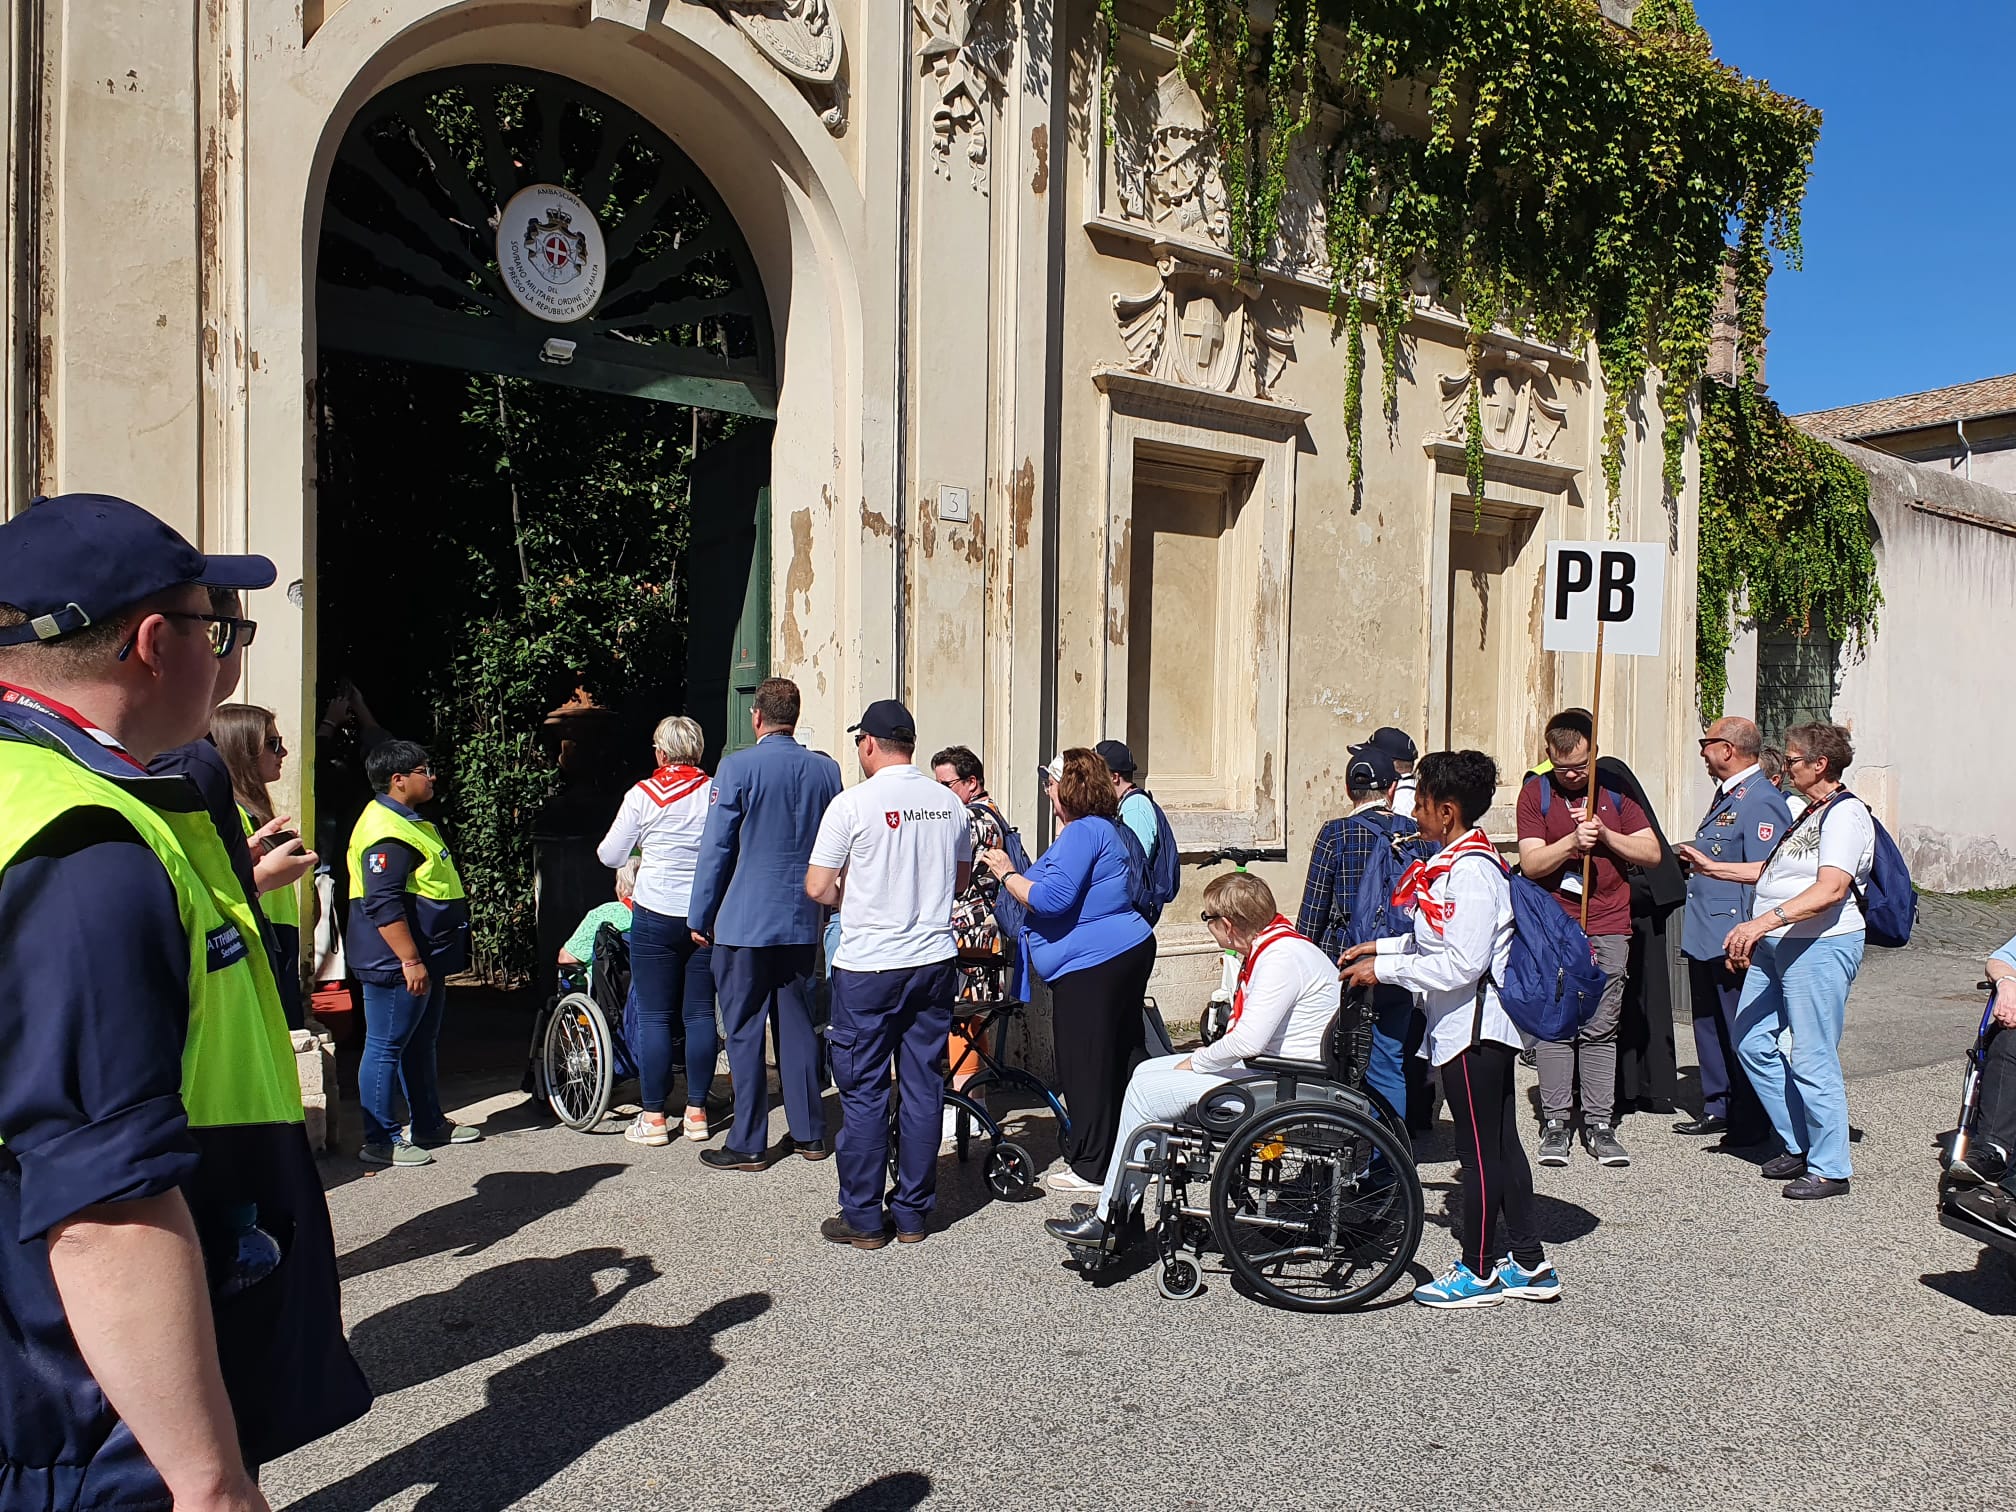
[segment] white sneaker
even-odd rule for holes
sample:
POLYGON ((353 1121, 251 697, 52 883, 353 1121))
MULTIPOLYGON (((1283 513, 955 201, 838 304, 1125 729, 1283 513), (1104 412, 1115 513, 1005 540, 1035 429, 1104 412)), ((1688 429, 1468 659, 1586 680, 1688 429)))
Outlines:
POLYGON ((941 1150, 955 1145, 957 1134, 957 1123, 960 1113, 959 1109, 949 1105, 944 1108, 941 1126, 941 1150))
POLYGON ((665 1121, 649 1121, 641 1111, 626 1129, 624 1137, 628 1142, 651 1147, 661 1147, 669 1144, 671 1137, 665 1121))
POLYGON ((704 1110, 697 1111, 689 1108, 684 1115, 683 1124, 683 1134, 687 1139, 698 1142, 705 1142, 710 1136, 710 1127, 704 1110))
POLYGON ((1075 1195, 1094 1194, 1103 1190, 1099 1185, 1080 1178, 1067 1166, 1061 1166, 1058 1170, 1042 1177, 1046 1188, 1053 1194, 1070 1194, 1075 1195))

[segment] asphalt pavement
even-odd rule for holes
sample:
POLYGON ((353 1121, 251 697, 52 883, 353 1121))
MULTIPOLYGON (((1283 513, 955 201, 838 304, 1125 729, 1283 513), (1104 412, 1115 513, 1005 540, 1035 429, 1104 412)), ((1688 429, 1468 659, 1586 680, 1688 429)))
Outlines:
MULTIPOLYGON (((835 1208, 834 1166, 790 1157, 760 1176, 703 1169, 692 1142, 654 1151, 627 1144, 615 1119, 588 1135, 556 1128, 515 1091, 514 1026, 451 1030, 452 1087, 489 1136, 422 1169, 367 1174, 345 1155, 327 1161, 351 1339, 380 1396, 368 1418, 266 1469, 275 1508, 577 1509, 1234 1508, 1998 1506, 2006 1502, 2005 1394, 2016 1343, 2016 1269, 1935 1223, 1931 1136, 1951 1123, 1961 1053, 1977 1018, 1981 944, 2006 921, 1993 916, 1902 953, 1872 953, 1852 1003, 1845 1054, 1859 1142, 1851 1197, 1791 1204, 1749 1164, 1670 1133, 1670 1118, 1637 1114, 1622 1126, 1633 1168, 1536 1171, 1545 1236, 1565 1282, 1562 1301, 1447 1314, 1413 1305, 1404 1280, 1386 1302, 1356 1316, 1314 1317, 1274 1311, 1240 1295, 1215 1268, 1195 1300, 1163 1301, 1148 1269, 1096 1286, 1075 1274, 1039 1224, 1062 1200, 992 1201, 974 1168, 942 1161, 940 1226, 924 1244, 863 1253, 826 1244, 815 1229, 835 1208)), ((1430 1221, 1419 1255, 1422 1277, 1454 1258, 1445 1212, 1457 1175, 1445 1128, 1422 1152, 1430 1221)), ((1055 1153, 1047 1117, 1027 1112, 1016 1123, 1041 1164, 1055 1153)))

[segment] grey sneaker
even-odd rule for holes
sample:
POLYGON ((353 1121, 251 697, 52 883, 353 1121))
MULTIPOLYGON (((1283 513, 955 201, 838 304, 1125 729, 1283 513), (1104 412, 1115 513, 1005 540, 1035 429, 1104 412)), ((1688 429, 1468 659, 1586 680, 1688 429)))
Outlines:
POLYGON ((1538 1148, 1537 1159, 1540 1166, 1563 1167, 1569 1165, 1573 1144, 1569 1128, 1565 1121, 1551 1119, 1544 1122, 1538 1148))
POLYGON ((1616 1168, 1628 1167, 1631 1163, 1628 1153, 1617 1139, 1612 1125, 1605 1123, 1592 1123, 1583 1130, 1583 1145, 1602 1166, 1616 1168))
POLYGON ((366 1164, 400 1167, 424 1166, 433 1163, 433 1157, 425 1150, 402 1139, 388 1143, 367 1143, 360 1148, 359 1159, 366 1164))
POLYGON ((481 1129, 471 1126, 444 1124, 440 1128, 423 1136, 414 1131, 408 1131, 411 1142, 424 1150, 438 1148, 449 1145, 463 1145, 479 1142, 484 1138, 481 1129))

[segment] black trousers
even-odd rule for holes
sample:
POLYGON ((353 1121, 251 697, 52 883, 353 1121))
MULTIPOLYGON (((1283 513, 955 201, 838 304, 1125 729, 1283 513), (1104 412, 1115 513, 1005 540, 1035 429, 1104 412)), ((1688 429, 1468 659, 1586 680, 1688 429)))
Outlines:
POLYGON ((1115 1141, 1122 1099, 1133 1069, 1145 1059, 1143 1002, 1155 952, 1153 936, 1106 962, 1063 974, 1050 982, 1058 1082, 1072 1125, 1062 1153, 1075 1174, 1091 1183, 1103 1183, 1115 1141))
POLYGON ((1537 1231, 1532 1176, 1522 1144, 1515 1105, 1513 1070, 1518 1050, 1495 1042, 1481 1042, 1440 1067, 1441 1084, 1454 1124, 1454 1138, 1461 1165, 1462 1213, 1456 1227, 1464 1263, 1477 1275, 1485 1278, 1506 1253, 1529 1271, 1545 1261, 1537 1231))
POLYGON ((1730 1124, 1726 1142, 1735 1146, 1761 1144, 1771 1137, 1771 1126, 1737 1053, 1735 1024, 1745 973, 1731 970, 1724 961, 1687 958, 1690 984, 1692 1024, 1699 1069, 1704 1116, 1723 1117, 1730 1124))
MULTIPOLYGON (((2005 1152, 2016 1153, 2016 1030, 1992 1025, 1985 1049, 1978 1101, 1977 1127, 1979 1135, 1993 1142, 2005 1152)), ((2016 1196, 2016 1160, 2012 1162, 2002 1181, 2003 1187, 2016 1196)))

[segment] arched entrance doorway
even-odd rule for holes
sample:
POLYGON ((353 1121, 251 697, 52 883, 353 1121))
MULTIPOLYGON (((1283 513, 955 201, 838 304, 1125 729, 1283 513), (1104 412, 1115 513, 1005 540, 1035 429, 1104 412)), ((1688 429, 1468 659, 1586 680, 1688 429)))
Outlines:
MULTIPOLYGON (((417 74, 374 96, 349 125, 329 174, 318 257, 318 663, 325 700, 353 680, 384 727, 430 743, 451 773, 446 806, 477 909, 479 962, 504 977, 551 958, 544 939, 581 901, 604 901, 608 879, 573 840, 607 819, 608 794, 634 773, 653 720, 679 709, 702 723, 710 761, 747 739, 747 704, 769 664, 768 475, 776 371, 770 314, 749 248, 712 186, 664 133, 623 104, 561 76, 523 68, 468 66, 417 74)), ((325 847, 364 800, 338 753, 317 780, 325 847)))

